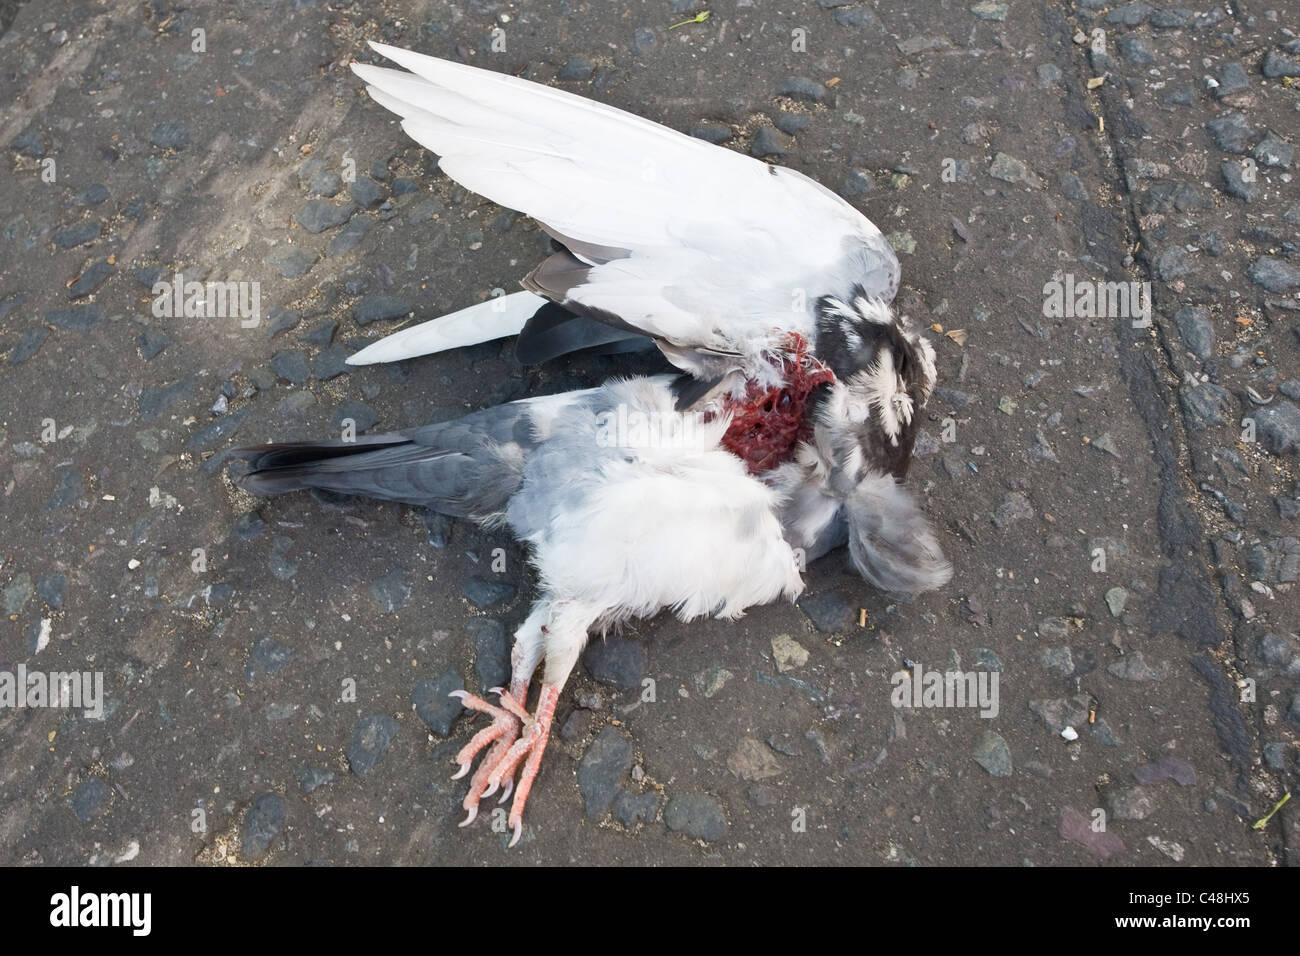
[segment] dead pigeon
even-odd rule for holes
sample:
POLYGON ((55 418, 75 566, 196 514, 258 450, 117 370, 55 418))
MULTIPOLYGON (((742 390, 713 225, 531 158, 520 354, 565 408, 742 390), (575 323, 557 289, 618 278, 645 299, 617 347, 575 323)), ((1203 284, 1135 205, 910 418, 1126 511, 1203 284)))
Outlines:
MULTIPOLYGON (((506 526, 529 547, 541 592, 515 636, 510 689, 499 689, 500 707, 461 691, 464 706, 493 718, 458 755, 460 774, 487 748, 463 804, 473 821, 480 799, 509 784, 522 764, 508 821, 519 840, 523 810, 547 742, 559 695, 590 634, 669 609, 684 621, 708 615, 732 620, 753 606, 802 592, 800 541, 811 538, 824 544, 845 533, 856 565, 883 587, 912 592, 939 586, 951 575, 938 543, 906 491, 889 474, 866 474, 836 508, 812 507, 757 476, 725 443, 735 416, 718 401, 702 411, 678 411, 670 375, 611 382, 599 388, 521 400, 422 428, 342 441, 264 445, 236 451, 252 467, 237 483, 259 496, 315 488, 415 504, 491 526, 506 526), (531 677, 543 656, 545 667, 539 700, 531 716, 525 709, 531 677)), ((788 467, 824 468, 825 426, 814 423, 788 467)), ((839 385, 818 386, 828 404, 839 385)))

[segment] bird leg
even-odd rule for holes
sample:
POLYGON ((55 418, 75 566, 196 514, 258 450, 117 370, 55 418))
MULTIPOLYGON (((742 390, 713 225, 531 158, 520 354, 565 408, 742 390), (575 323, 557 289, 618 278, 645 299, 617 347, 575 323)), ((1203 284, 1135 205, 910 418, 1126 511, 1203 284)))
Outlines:
POLYGON ((517 714, 524 723, 523 731, 500 762, 489 773, 489 793, 503 780, 509 781, 520 761, 525 759, 507 822, 513 833, 509 846, 513 847, 522 835, 522 813, 538 771, 549 737, 562 684, 543 683, 535 716, 530 716, 521 707, 516 709, 513 702, 503 698, 503 705, 517 714))
POLYGON ((511 782, 517 769, 520 775, 507 821, 513 832, 509 845, 514 846, 522 836, 522 814, 548 742, 559 695, 586 641, 588 628, 597 620, 597 610, 580 602, 540 600, 518 632, 512 657, 513 675, 510 693, 501 692, 499 708, 463 691, 454 692, 468 708, 492 715, 493 725, 479 732, 456 757, 462 766, 457 776, 465 774, 474 756, 491 742, 492 747, 475 774, 463 805, 470 813, 463 826, 474 820, 480 799, 505 786, 500 803, 511 794, 511 782), (546 668, 536 712, 530 715, 524 706, 529 681, 545 649, 546 668))
POLYGON ((476 817, 480 800, 491 793, 488 780, 490 774, 506 755, 519 736, 521 722, 505 705, 506 701, 525 700, 529 686, 526 682, 513 682, 509 694, 502 688, 494 688, 489 692, 499 694, 503 707, 497 707, 480 698, 465 691, 453 691, 450 696, 458 697, 467 709, 488 714, 492 717, 492 724, 477 733, 465 747, 460 750, 456 757, 459 769, 452 779, 459 779, 467 773, 475 756, 487 746, 492 745, 471 780, 469 790, 461 806, 469 813, 459 826, 468 826, 476 817))
MULTIPOLYGON (((526 718, 525 707, 531 678, 541 657, 545 621, 549 610, 545 602, 540 602, 517 631, 512 652, 512 677, 509 693, 499 687, 489 691, 500 695, 500 706, 494 706, 481 698, 464 691, 453 691, 450 696, 457 697, 467 709, 487 714, 492 718, 492 724, 477 733, 457 755, 456 760, 460 767, 452 779, 459 779, 467 773, 474 758, 486 747, 491 746, 471 780, 468 792, 462 804, 468 815, 459 826, 468 826, 475 819, 481 799, 493 793, 500 784, 500 777, 493 784, 488 778, 507 755, 519 736, 522 724, 520 713, 526 718)), ((508 798, 513 787, 512 778, 506 776, 506 789, 499 802, 508 798)))

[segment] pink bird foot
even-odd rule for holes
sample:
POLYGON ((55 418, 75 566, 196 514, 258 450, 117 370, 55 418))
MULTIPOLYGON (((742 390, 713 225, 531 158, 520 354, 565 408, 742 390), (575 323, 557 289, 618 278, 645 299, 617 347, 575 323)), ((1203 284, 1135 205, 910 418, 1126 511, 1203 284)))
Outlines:
POLYGON ((456 692, 465 706, 493 714, 494 725, 482 731, 456 757, 463 764, 458 777, 465 773, 475 753, 492 740, 497 742, 477 771, 464 805, 472 811, 462 827, 473 820, 479 799, 492 793, 503 783, 506 789, 500 800, 508 798, 515 770, 523 763, 507 823, 513 831, 510 848, 517 844, 522 834, 522 815, 547 744, 561 687, 557 685, 543 685, 536 714, 531 716, 511 695, 501 692, 501 707, 497 708, 463 692, 456 692), (497 730, 498 725, 511 727, 503 753, 501 737, 508 735, 506 730, 497 730), (506 726, 506 718, 514 723, 506 726), (475 785, 481 780, 482 789, 475 785))
MULTIPOLYGON (((497 707, 478 697, 462 690, 451 692, 450 696, 458 698, 466 709, 485 713, 492 717, 492 724, 477 733, 466 746, 461 749, 455 758, 460 767, 451 779, 458 779, 467 774, 474 759, 485 747, 492 745, 471 780, 469 790, 462 804, 468 815, 458 826, 465 827, 472 823, 476 817, 480 800, 494 791, 497 785, 489 783, 489 777, 506 756, 520 735, 521 719, 506 708, 509 701, 518 710, 523 710, 504 689, 497 687, 489 691, 500 695, 502 707, 497 707)), ((508 788, 501 798, 502 802, 510 795, 508 788)))

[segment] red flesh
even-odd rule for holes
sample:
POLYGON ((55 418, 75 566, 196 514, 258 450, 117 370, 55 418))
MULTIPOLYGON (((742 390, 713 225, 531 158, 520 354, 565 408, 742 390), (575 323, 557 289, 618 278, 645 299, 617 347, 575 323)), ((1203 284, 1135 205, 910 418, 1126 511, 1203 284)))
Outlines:
POLYGON ((732 421, 721 442, 724 447, 745 462, 751 475, 757 475, 792 459, 796 443, 811 437, 811 423, 804 420, 809 397, 817 387, 835 380, 833 372, 807 353, 807 341, 796 333, 790 333, 786 353, 782 358, 784 377, 780 386, 764 389, 751 382, 743 399, 727 398, 725 407, 732 412, 732 421))

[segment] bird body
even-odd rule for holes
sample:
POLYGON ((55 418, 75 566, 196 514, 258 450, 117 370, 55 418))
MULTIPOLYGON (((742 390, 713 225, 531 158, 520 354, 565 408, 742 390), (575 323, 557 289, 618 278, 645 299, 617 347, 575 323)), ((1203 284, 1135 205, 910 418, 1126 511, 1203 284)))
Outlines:
MULTIPOLYGON (((591 633, 670 609, 684 621, 710 615, 733 620, 754 605, 797 596, 803 588, 798 559, 782 530, 779 493, 749 474, 744 463, 721 446, 730 416, 677 411, 670 376, 610 382, 600 388, 520 401, 408 432, 374 436, 355 443, 333 442, 262 446, 240 450, 253 467, 239 483, 252 493, 269 494, 315 487, 418 504, 493 526, 503 524, 528 545, 539 577, 539 596, 516 636, 512 660, 511 702, 522 708, 536 665, 546 659, 540 708, 550 708, 532 741, 539 762, 556 699, 591 633)), ((501 736, 520 733, 519 720, 508 711, 467 695, 466 703, 493 714, 501 736)), ((471 816, 491 782, 485 774, 466 797, 471 816)), ((522 781, 510 819, 517 838, 526 794, 522 781)), ((483 764, 491 772, 510 752, 505 749, 483 764)))
POLYGON ((909 319, 889 307, 898 286, 898 261, 877 228, 845 201, 805 176, 698 141, 612 107, 519 79, 372 43, 411 73, 354 63, 375 101, 401 116, 404 130, 439 156, 443 171, 467 188, 534 217, 561 247, 521 280, 525 289, 395 333, 352 356, 352 364, 393 361, 517 334, 520 359, 539 361, 589 347, 610 351, 652 343, 684 374, 609 382, 599 388, 526 399, 426 427, 339 442, 268 445, 239 450, 252 466, 238 483, 258 495, 317 487, 414 504, 510 530, 528 546, 539 577, 539 596, 514 637, 511 684, 495 704, 459 691, 464 706, 493 718, 458 754, 461 776, 483 754, 463 803, 472 821, 481 799, 519 778, 509 818, 517 842, 524 806, 545 748, 560 692, 590 633, 669 609, 682 618, 739 616, 749 607, 800 594, 804 563, 846 543, 862 577, 884 590, 912 593, 942 587, 952 573, 934 534, 902 483, 936 374, 934 349, 909 319), (546 665, 536 709, 526 711, 529 686, 542 659, 546 665))
POLYGON ((613 381, 599 388, 519 401, 423 428, 347 442, 259 446, 239 450, 252 466, 241 486, 257 495, 316 488, 400 501, 507 528, 530 547, 542 590, 557 599, 594 607, 590 626, 601 629, 671 607, 684 621, 711 614, 732 619, 752 605, 797 595, 802 588, 796 562, 778 516, 781 494, 748 473, 743 462, 720 445, 731 419, 675 409, 670 375, 613 381))

